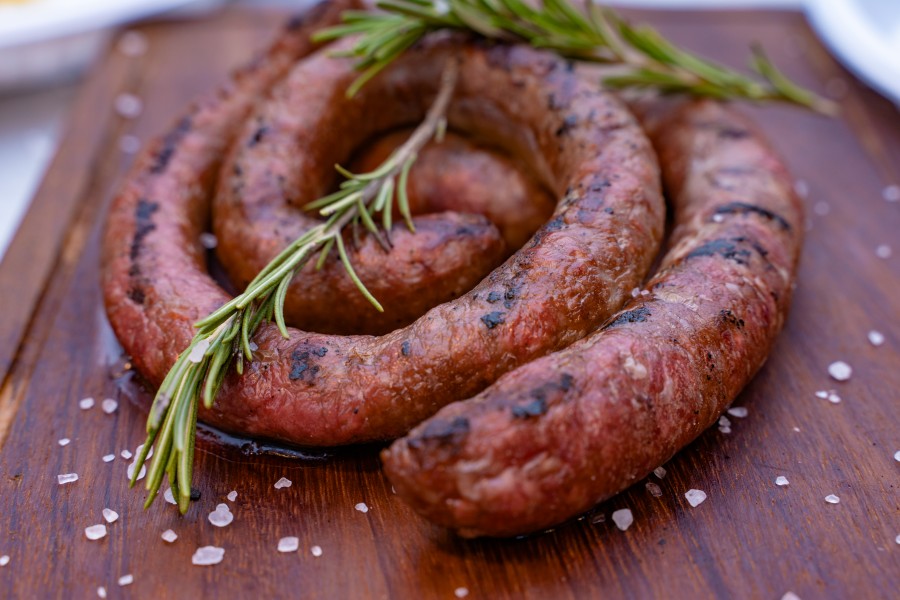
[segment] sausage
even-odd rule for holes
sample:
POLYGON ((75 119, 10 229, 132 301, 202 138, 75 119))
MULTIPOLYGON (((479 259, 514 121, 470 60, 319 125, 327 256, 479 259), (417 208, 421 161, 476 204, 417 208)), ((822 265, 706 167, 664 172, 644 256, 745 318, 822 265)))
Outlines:
POLYGON ((787 314, 802 240, 803 211, 784 166, 748 121, 723 104, 702 100, 662 111, 652 109, 644 119, 661 159, 665 186, 675 212, 675 228, 659 269, 641 294, 592 334, 565 349, 512 370, 474 398, 444 408, 381 453, 384 469, 399 496, 423 516, 464 536, 510 536, 544 529, 573 517, 638 481, 709 427, 762 366, 787 314))
MULTIPOLYGON (((351 62, 320 51, 295 66, 263 109, 265 115, 285 115, 278 102, 294 105, 311 147, 290 163, 308 176, 289 195, 298 207, 325 189, 325 173, 367 138, 420 119, 436 93, 441 70, 448 59, 459 60, 460 77, 448 117, 451 128, 503 143, 505 150, 524 161, 558 199, 554 213, 525 246, 461 298, 436 306, 409 326, 379 337, 322 335, 293 329, 285 340, 272 325, 262 325, 253 338, 259 349, 241 377, 232 372, 225 380, 213 409, 201 412, 200 418, 222 429, 304 445, 336 445, 398 437, 445 404, 471 396, 510 369, 575 342, 606 319, 646 275, 662 237, 664 214, 657 163, 649 142, 632 115, 616 98, 579 79, 559 56, 525 47, 485 45, 452 36, 430 39, 407 52, 351 100, 342 93, 356 75, 351 62), (341 132, 338 144, 323 143, 323 132, 341 132)), ((105 296, 110 322, 138 369, 153 383, 159 383, 193 335, 191 323, 229 299, 208 275, 196 240, 209 214, 209 197, 199 193, 196 150, 212 147, 202 129, 192 128, 165 171, 149 184, 139 168, 111 207, 105 243, 105 296)), ((278 183, 277 175, 252 167, 244 171, 244 184, 256 194, 278 183)), ((246 135, 239 135, 229 160, 250 167, 246 135)), ((278 141, 275 126, 269 140, 278 141)))

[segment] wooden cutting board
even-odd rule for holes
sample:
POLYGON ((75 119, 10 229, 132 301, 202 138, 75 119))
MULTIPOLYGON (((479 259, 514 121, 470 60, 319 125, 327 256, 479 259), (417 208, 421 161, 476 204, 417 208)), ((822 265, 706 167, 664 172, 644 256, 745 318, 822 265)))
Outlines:
POLYGON ((743 64, 750 40, 760 40, 780 66, 799 82, 840 97, 844 116, 832 120, 786 107, 753 110, 809 193, 810 222, 793 312, 771 358, 736 404, 750 409, 747 418, 732 418, 731 434, 712 429, 668 463, 660 498, 650 494, 642 481, 582 519, 529 539, 464 541, 421 520, 394 496, 380 469, 375 446, 298 457, 258 454, 253 444, 227 445, 210 438, 200 441, 195 483, 202 495, 184 518, 163 501, 143 511, 144 491, 126 489, 126 462, 118 453, 140 444, 149 394, 120 372, 124 359, 104 316, 98 277, 99 245, 106 207, 129 162, 119 145, 123 134, 145 139, 163 130, 191 98, 215 85, 268 37, 282 17, 267 13, 229 12, 205 21, 156 23, 142 28, 150 43, 145 56, 128 58, 113 48, 83 86, 67 135, 0 270, 0 555, 10 555, 10 564, 0 568, 0 598, 90 598, 104 585, 111 597, 455 598, 468 589, 468 598, 780 598, 789 590, 804 598, 890 598, 900 589, 900 463, 893 456, 900 448, 900 203, 885 202, 881 190, 900 181, 900 120, 897 109, 859 84, 831 60, 797 13, 771 12, 639 14, 679 42, 726 63, 743 64), (133 121, 113 112, 114 98, 127 91, 144 99, 144 112, 133 121), (226 548, 223 563, 212 567, 191 566, 191 554, 204 544, 226 548), (219 530, 206 517, 234 489, 233 524, 219 530), (120 513, 102 541, 87 541, 83 528, 101 522, 105 506, 120 513), (855 371, 847 383, 830 381, 826 368, 834 360, 847 360, 855 371), (623 533, 611 522, 610 513, 625 506, 634 512, 634 524, 623 533), (278 554, 277 541, 286 535, 300 538, 299 553, 278 554), (683 494, 692 487, 707 492, 708 500, 692 509, 683 494), (837 405, 816 397, 815 391, 834 388, 843 400, 837 405), (98 401, 108 397, 120 403, 113 415, 101 412, 98 401), (885 333, 885 344, 875 348, 866 338, 872 328, 885 333), (75 472, 79 481, 59 486, 56 475, 75 472), (893 245, 892 258, 875 257, 879 244, 893 245), (171 546, 159 538, 170 527, 180 536, 171 546), (82 411, 77 401, 92 395, 99 405, 82 411), (278 491, 272 486, 283 475, 294 483, 278 491), (119 588, 117 578, 132 573, 134 584, 119 588), (780 474, 790 479, 786 488, 774 484, 780 474), (825 503, 828 494, 840 496, 840 504, 825 503), (366 514, 353 508, 361 501, 370 507, 366 514))

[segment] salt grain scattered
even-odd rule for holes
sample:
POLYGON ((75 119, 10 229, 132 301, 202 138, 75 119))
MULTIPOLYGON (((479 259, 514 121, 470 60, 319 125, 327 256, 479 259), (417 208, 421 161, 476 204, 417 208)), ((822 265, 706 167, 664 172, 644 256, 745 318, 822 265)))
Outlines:
POLYGON ((139 116, 143 110, 143 101, 138 97, 129 93, 124 93, 117 96, 114 103, 115 110, 122 118, 133 119, 139 116))
POLYGON ((101 586, 97 588, 97 596, 100 598, 107 598, 107 592, 105 587, 101 586))
MULTIPOLYGON (((5 557, 0 557, 0 566, 1 566, 5 565, 9 557, 5 557), (6 562, 2 562, 4 558, 6 559, 6 562)), ((900 535, 899 535, 895 538, 895 542, 899 545, 900 545, 900 535)))
POLYGON ((450 5, 448 0, 434 0, 433 5, 432 5, 435 12, 439 15, 445 15, 449 13, 450 9, 450 5))
POLYGON ((808 183, 804 180, 797 180, 794 185, 794 190, 797 195, 802 198, 807 198, 809 193, 809 188, 808 183))
POLYGON ((133 584, 134 578, 132 574, 126 574, 126 575, 119 577, 117 581, 118 585, 121 587, 127 586, 133 584))
POLYGON ((894 457, 895 461, 896 461, 900 462, 900 451, 896 451, 898 452, 895 452, 894 457))
POLYGON ((78 480, 78 475, 75 473, 71 473, 67 474, 58 474, 58 482, 60 485, 69 483, 74 482, 78 480))
POLYGON ((720 214, 714 214, 712 217, 712 221, 718 223, 723 223, 725 219, 724 215, 720 214))
POLYGON ((660 486, 653 482, 648 481, 645 485, 645 487, 650 494, 654 497, 661 497, 662 493, 660 486))
POLYGON ((830 212, 830 205, 824 201, 820 201, 815 203, 813 207, 813 211, 816 215, 821 216, 827 216, 830 212))
POLYGON ((632 289, 631 294, 632 297, 635 298, 639 296, 641 291, 639 287, 636 287, 632 289))
POLYGON ((900 201, 900 186, 896 185, 889 185, 882 190, 882 196, 886 201, 891 202, 895 202, 900 201))
POLYGON ((224 527, 230 524, 234 518, 228 506, 228 505, 221 503, 217 505, 216 510, 210 513, 208 517, 209 522, 215 526, 220 527, 224 527))
POLYGON ((102 524, 98 524, 85 528, 85 534, 88 540, 99 540, 107 535, 107 530, 106 526, 102 524))
POLYGON ((120 452, 120 456, 125 459, 131 459, 133 455, 128 449, 125 449, 120 452))
POLYGON ((833 404, 837 404, 841 402, 841 398, 836 392, 832 391, 828 394, 827 400, 831 403, 833 404))
POLYGON ((469 595, 469 590, 465 587, 459 587, 454 590, 454 593, 455 597, 460 598, 464 598, 469 595))
POLYGON ((238 495, 236 491, 231 491, 226 496, 229 501, 234 502, 237 498, 238 495))
POLYGON ((732 430, 730 426, 719 426, 719 431, 724 434, 729 434, 733 431, 732 430))
POLYGON ((782 597, 781 600, 801 600, 800 597, 791 591, 787 591, 782 597))
MULTIPOLYGON (((143 442, 142 444, 138 445, 134 453, 136 455, 140 455, 144 447, 144 446, 143 442)), ((153 447, 151 446, 146 456, 149 460, 153 455, 153 447)))
POLYGON ((748 416, 748 408, 744 407, 733 407, 729 408, 727 412, 734 417, 739 418, 744 418, 748 416))
POLYGON ((139 138, 133 135, 123 135, 119 140, 119 147, 120 151, 126 154, 135 154, 141 149, 141 142, 139 138))
POLYGON ((828 374, 834 379, 838 381, 846 381, 852 376, 852 369, 845 361, 835 361, 828 366, 828 374))
POLYGON ((291 487, 292 481, 282 476, 274 485, 275 489, 279 489, 291 487))
MULTIPOLYGON (((10 557, 7 555, 2 555, 4 556, 0 556, 0 567, 6 566, 10 561, 10 557)), ((897 542, 900 543, 900 541, 897 542)))
POLYGON ((200 234, 199 239, 202 246, 207 249, 213 249, 217 247, 218 243, 216 236, 211 233, 205 232, 200 234))
POLYGON ((63 446, 63 447, 69 444, 71 440, 68 438, 62 438, 58 440, 58 442, 59 446, 63 446))
POLYGON ((164 498, 166 502, 173 505, 177 504, 176 500, 175 500, 173 492, 171 488, 167 488, 164 493, 164 498))
POLYGON ((840 501, 839 497, 833 494, 831 494, 825 497, 825 501, 831 504, 838 504, 840 501))
POLYGON ((361 503, 356 504, 354 508, 358 511, 362 513, 367 513, 369 509, 367 505, 365 503, 361 502, 361 503))
POLYGON ((778 476, 775 481, 776 486, 785 486, 789 485, 789 480, 784 476, 778 476))
POLYGON ((212 546, 205 546, 197 549, 192 557, 192 564, 199 566, 209 566, 217 564, 223 561, 225 550, 223 548, 212 546))
POLYGON ((875 255, 879 258, 884 259, 889 259, 892 255, 892 250, 890 246, 886 244, 879 244, 875 249, 875 255))
POLYGON ((211 343, 209 338, 206 338, 197 343, 190 352, 188 359, 191 363, 200 363, 203 359, 204 355, 208 349, 211 343))
POLYGON ((95 402, 94 398, 90 397, 79 400, 79 405, 80 409, 84 410, 88 410, 94 406, 95 402))
POLYGON ((667 470, 663 467, 661 466, 654 469, 653 473, 657 478, 662 479, 666 476, 667 470))
POLYGON ((112 523, 116 521, 119 517, 119 513, 107 508, 103 508, 102 514, 107 523, 112 523))
POLYGON ((172 543, 177 540, 178 536, 172 529, 168 529, 162 533, 161 537, 164 541, 168 543, 172 543))
POLYGON ((704 491, 696 489, 690 489, 684 494, 686 499, 692 507, 697 507, 707 499, 707 495, 704 491))
POLYGON ((880 332, 876 330, 870 330, 867 335, 869 342, 874 346, 880 346, 884 343, 885 339, 884 335, 880 332))
MULTIPOLYGON (((137 463, 133 462, 128 465, 127 470, 127 477, 130 481, 133 475, 136 464, 137 463)), ((140 467, 141 468, 136 479, 138 481, 144 478, 146 474, 147 470, 146 463, 140 467)))
POLYGON ((127 31, 119 38, 118 47, 119 52, 128 57, 139 57, 146 53, 148 45, 145 35, 137 31, 127 31))
POLYGON ((826 399, 829 395, 829 391, 825 390, 820 390, 815 392, 815 396, 818 398, 822 399, 826 399))
POLYGON ((719 417, 718 423, 720 427, 728 427, 731 425, 731 421, 725 416, 723 415, 719 417))
POLYGON ((289 536, 280 539, 278 543, 277 550, 282 553, 287 553, 296 552, 299 547, 299 537, 289 536))
POLYGON ((103 462, 107 463, 111 462, 115 459, 115 455, 113 454, 107 454, 102 457, 103 462))
POLYGON ((117 410, 118 403, 115 399, 107 398, 102 401, 101 406, 103 412, 107 414, 111 414, 117 410))
POLYGON ((618 528, 623 531, 627 530, 633 524, 633 515, 630 509, 625 508, 617 510, 612 513, 612 519, 618 528))
POLYGON ((314 557, 318 557, 322 556, 323 552, 322 548, 317 545, 315 545, 310 548, 311 553, 314 557))
POLYGON ((794 427, 792 428, 794 432, 800 432, 800 431, 799 427, 794 427))

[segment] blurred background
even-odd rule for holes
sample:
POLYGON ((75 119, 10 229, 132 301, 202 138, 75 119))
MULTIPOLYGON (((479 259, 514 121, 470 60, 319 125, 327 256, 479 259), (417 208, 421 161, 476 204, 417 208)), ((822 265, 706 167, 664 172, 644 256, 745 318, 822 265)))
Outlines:
MULTIPOLYGON (((163 15, 178 18, 197 18, 226 4, 267 7, 278 6, 297 9, 312 4, 311 0, 0 0, 0 260, 4 253, 58 144, 79 80, 108 45, 112 33, 142 19, 163 15)), ((865 81, 900 106, 900 0, 614 0, 609 5, 645 8, 684 9, 698 8, 721 9, 763 8, 806 11, 811 24, 839 59, 865 81)), ((141 53, 141 37, 126 37, 121 51, 141 53)))

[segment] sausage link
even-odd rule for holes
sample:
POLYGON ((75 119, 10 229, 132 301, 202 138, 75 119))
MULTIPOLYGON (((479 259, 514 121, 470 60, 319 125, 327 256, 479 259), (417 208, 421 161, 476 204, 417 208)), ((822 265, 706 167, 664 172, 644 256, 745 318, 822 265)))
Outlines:
POLYGON ((658 272, 640 295, 593 334, 567 348, 509 372, 475 398, 446 407, 382 453, 384 468, 397 493, 422 515, 465 536, 508 536, 540 530, 569 519, 638 481, 709 427, 762 366, 787 314, 802 240, 803 208, 780 161, 749 123, 724 105, 705 100, 650 115, 645 120, 661 159, 666 187, 674 207, 676 226, 658 272))

